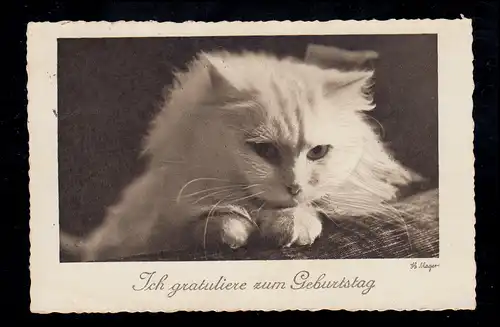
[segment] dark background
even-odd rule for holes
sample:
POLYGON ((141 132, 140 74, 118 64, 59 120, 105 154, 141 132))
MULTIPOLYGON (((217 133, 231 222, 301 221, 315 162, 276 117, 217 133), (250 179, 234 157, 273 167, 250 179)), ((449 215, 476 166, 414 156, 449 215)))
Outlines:
POLYGON ((239 2, 231 6, 224 2, 167 1, 163 2, 129 2, 103 1, 92 3, 63 1, 18 1, 9 3, 3 12, 4 52, 7 56, 3 72, 4 81, 8 88, 1 95, 4 104, 0 120, 4 151, 1 160, 3 171, 0 187, 4 205, 2 228, 6 260, 2 268, 2 278, 8 281, 6 293, 12 295, 4 308, 6 314, 35 323, 45 320, 82 321, 93 323, 100 320, 120 322, 133 319, 147 323, 157 318, 164 320, 164 315, 145 313, 135 316, 128 313, 110 314, 98 314, 38 315, 29 313, 30 268, 29 263, 29 224, 30 214, 28 181, 29 135, 27 131, 26 25, 30 21, 44 21, 79 20, 90 21, 149 20, 182 22, 188 20, 202 21, 243 20, 248 21, 271 20, 284 20, 379 19, 456 19, 463 15, 472 20, 474 41, 472 46, 474 53, 474 132, 476 224, 477 300, 478 306, 475 311, 400 311, 368 312, 324 311, 318 312, 297 311, 277 312, 193 313, 175 313, 168 315, 172 324, 190 321, 206 324, 208 320, 238 323, 243 320, 258 324, 267 319, 281 324, 301 320, 309 323, 313 317, 322 316, 340 323, 357 321, 362 323, 408 321, 427 324, 431 321, 446 325, 455 326, 459 323, 478 326, 490 326, 492 321, 498 321, 498 235, 498 152, 498 143, 498 0, 449 2, 425 1, 399 1, 345 0, 347 1, 290 2, 285 6, 279 2, 239 2))
POLYGON ((427 187, 436 187, 438 182, 437 87, 437 37, 433 35, 382 35, 350 36, 288 36, 143 38, 59 39, 58 44, 58 121, 60 225, 62 229, 74 234, 85 234, 103 219, 106 207, 117 201, 121 191, 143 168, 144 161, 139 160, 140 146, 150 120, 160 108, 163 90, 171 83, 173 68, 182 68, 199 51, 220 48, 228 50, 268 50, 280 56, 304 57, 308 43, 330 45, 353 50, 375 50, 381 55, 376 64, 375 100, 378 108, 372 114, 384 127, 384 140, 389 142, 398 159, 431 180, 427 187))

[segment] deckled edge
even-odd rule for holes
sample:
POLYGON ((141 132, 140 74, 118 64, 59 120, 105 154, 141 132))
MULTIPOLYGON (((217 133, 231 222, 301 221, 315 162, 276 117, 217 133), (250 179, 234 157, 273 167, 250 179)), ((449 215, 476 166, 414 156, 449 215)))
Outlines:
POLYGON ((203 310, 198 309, 194 310, 134 310, 112 310, 92 311, 32 311, 32 313, 45 315, 56 314, 83 314, 81 315, 90 314, 126 314, 130 313, 147 314, 178 313, 226 313, 249 312, 262 312, 266 313, 271 312, 320 312, 380 312, 435 312, 458 311, 472 311, 476 309, 468 308, 427 308, 412 309, 397 308, 385 309, 368 309, 364 308, 354 309, 325 308, 319 309, 304 308, 284 309, 275 308, 271 309, 231 309, 215 310, 211 309, 203 310))
MULTIPOLYGON (((174 22, 149 20, 143 21, 132 20, 102 21, 86 21, 82 20, 72 21, 66 20, 54 22, 48 21, 32 21, 27 24, 26 35, 26 66, 27 84, 26 89, 27 99, 26 103, 27 111, 28 147, 28 181, 31 186, 31 169, 32 158, 30 155, 30 119, 29 115, 30 91, 29 57, 30 57, 29 36, 31 26, 44 25, 60 26, 69 24, 76 25, 97 25, 136 24, 143 25, 152 23, 156 25, 182 25, 188 23, 194 23, 200 25, 245 24, 295 24, 306 25, 330 23, 330 22, 347 23, 381 22, 382 23, 406 21, 407 22, 437 22, 468 21, 471 28, 469 36, 471 41, 470 46, 470 53, 472 60, 471 64, 473 81, 472 94, 471 94, 473 108, 474 104, 473 97, 477 90, 475 87, 474 45, 475 41, 473 35, 474 30, 471 19, 460 13, 460 17, 452 19, 392 19, 380 20, 376 19, 358 20, 325 20, 305 21, 301 20, 297 21, 287 20, 280 21, 276 20, 264 21, 215 21, 211 22, 203 21, 194 21, 174 22)), ((473 248, 473 258, 475 263, 474 280, 474 289, 476 294, 474 308, 429 308, 423 307, 410 309, 406 308, 375 309, 357 308, 346 309, 334 308, 327 308, 315 309, 307 308, 279 309, 275 308, 265 309, 233 309, 215 310, 211 309, 181 310, 114 310, 88 311, 57 311, 53 310, 49 311, 34 311, 30 308, 31 312, 37 314, 106 314, 129 313, 176 313, 201 312, 205 313, 212 312, 292 312, 296 311, 301 312, 316 312, 327 311, 350 312, 408 312, 413 311, 420 312, 465 311, 475 310, 477 306, 477 263, 475 259, 476 250, 475 246, 476 242, 476 223, 475 188, 473 189, 474 201, 473 248)), ((29 249, 30 255, 29 259, 30 281, 30 285, 32 278, 32 261, 31 252, 32 234, 31 205, 29 208, 30 217, 29 226, 29 249)), ((475 140, 475 122, 472 118, 472 139, 473 145, 475 140)), ((475 187, 475 169, 473 169, 473 182, 475 187)), ((473 156, 473 168, 475 167, 475 156, 473 156)), ((29 187, 29 193, 31 196, 31 187, 29 187)), ((29 295, 31 304, 31 291, 29 295)))
POLYGON ((265 23, 275 23, 312 24, 334 22, 369 22, 378 21, 382 22, 401 21, 420 21, 424 22, 433 21, 446 21, 467 20, 471 20, 461 13, 459 17, 450 19, 448 18, 441 18, 433 19, 429 18, 421 19, 398 19, 394 18, 386 19, 365 19, 359 20, 353 19, 313 20, 262 20, 254 21, 236 20, 206 21, 188 20, 181 22, 166 21, 146 20, 97 20, 93 21, 77 20, 44 21, 34 21, 30 23, 54 24, 81 23, 87 24, 90 23, 102 23, 106 24, 125 23, 144 23, 167 24, 171 24, 180 25, 188 23, 206 24, 237 23, 253 24, 258 23, 260 24, 265 23))
POLYGON ((204 21, 188 20, 181 22, 146 20, 114 20, 104 21, 105 20, 93 21, 77 20, 73 21, 69 20, 53 21, 32 21, 27 24, 29 31, 30 26, 40 25, 59 26, 64 26, 69 24, 73 26, 104 26, 102 27, 121 25, 128 25, 133 24, 138 26, 152 24, 159 26, 177 26, 189 24, 195 24, 199 26, 205 26, 224 25, 228 26, 233 25, 274 25, 278 24, 283 25, 292 25, 300 27, 316 25, 325 25, 330 23, 345 24, 353 23, 360 24, 371 24, 375 23, 386 24, 393 22, 397 23, 404 22, 412 22, 421 24, 430 23, 439 23, 459 21, 471 21, 471 18, 467 18, 461 13, 459 18, 447 19, 443 18, 435 19, 396 19, 392 18, 383 20, 379 19, 374 19, 354 20, 356 19, 343 20, 339 19, 335 20, 317 20, 311 21, 299 20, 295 21, 291 20, 275 20, 245 21, 239 20, 231 21, 227 20, 217 21, 204 21))
POLYGON ((32 165, 31 146, 31 142, 30 103, 30 79, 29 68, 30 46, 29 38, 30 30, 30 24, 34 24, 28 22, 25 35, 26 46, 25 53, 26 65, 25 69, 26 83, 26 124, 28 143, 28 159, 27 157, 28 165, 28 215, 29 219, 28 224, 28 255, 29 253, 28 264, 29 273, 28 275, 29 283, 28 302, 29 300, 30 311, 33 312, 31 307, 32 303, 32 266, 33 268, 32 259, 32 235, 33 225, 31 217, 31 213, 32 209, 31 205, 32 183, 32 173, 31 169, 32 165))

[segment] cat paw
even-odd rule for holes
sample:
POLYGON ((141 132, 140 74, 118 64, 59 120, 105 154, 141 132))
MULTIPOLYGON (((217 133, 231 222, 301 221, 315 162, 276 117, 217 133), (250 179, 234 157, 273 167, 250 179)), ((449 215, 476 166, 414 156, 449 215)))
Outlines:
POLYGON ((299 211, 300 212, 295 213, 294 220, 294 239, 293 244, 301 246, 312 245, 321 234, 322 230, 322 224, 316 213, 311 213, 309 210, 299 211))
POLYGON ((229 248, 235 250, 244 246, 247 244, 250 237, 256 229, 256 225, 251 221, 245 217, 242 217, 238 215, 226 215, 222 216, 218 216, 203 220, 199 224, 195 232, 195 236, 198 244, 204 249, 218 249, 229 248))
POLYGON ((250 236, 255 229, 255 225, 247 219, 238 217, 225 217, 222 226, 221 238, 223 243, 229 246, 233 250, 237 249, 246 245, 250 236))
POLYGON ((273 211, 261 212, 259 216, 259 227, 262 239, 267 244, 274 246, 280 246, 284 247, 291 246, 294 240, 294 225, 293 216, 290 212, 284 211, 273 211))
POLYGON ((261 233, 264 238, 279 246, 286 248, 296 245, 301 246, 312 245, 322 232, 322 225, 320 220, 313 209, 309 208, 296 208, 278 211, 266 211, 259 219, 261 233))

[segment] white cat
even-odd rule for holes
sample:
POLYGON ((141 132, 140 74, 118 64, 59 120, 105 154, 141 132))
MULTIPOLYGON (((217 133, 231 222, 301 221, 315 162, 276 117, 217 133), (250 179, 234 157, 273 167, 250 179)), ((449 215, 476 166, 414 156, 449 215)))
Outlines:
POLYGON ((252 235, 273 241, 277 246, 310 245, 320 236, 322 229, 319 213, 329 216, 369 216, 387 209, 386 202, 395 198, 399 186, 420 178, 395 161, 365 119, 362 113, 375 108, 369 91, 373 81, 373 71, 343 71, 328 69, 289 58, 280 59, 268 54, 215 52, 199 54, 185 72, 177 73, 175 83, 169 91, 163 108, 154 121, 144 145, 144 153, 151 159, 145 172, 126 188, 119 203, 109 209, 105 222, 86 239, 78 243, 65 234, 61 235, 62 247, 79 253, 81 260, 105 260, 161 250, 179 250, 199 246, 207 247, 224 245, 233 248, 244 246, 252 235))

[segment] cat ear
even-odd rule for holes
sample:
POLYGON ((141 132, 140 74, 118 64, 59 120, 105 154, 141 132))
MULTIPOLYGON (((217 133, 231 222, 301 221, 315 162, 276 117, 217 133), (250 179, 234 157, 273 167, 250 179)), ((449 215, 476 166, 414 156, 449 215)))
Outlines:
POLYGON ((326 80, 324 86, 326 93, 329 94, 343 90, 347 91, 347 90, 364 93, 372 86, 373 82, 374 72, 372 71, 350 71, 344 72, 336 70, 328 70, 326 80))
POLYGON ((223 58, 202 52, 201 57, 207 68, 208 75, 213 91, 228 95, 229 94, 237 92, 236 88, 232 84, 226 76, 228 75, 228 67, 224 62, 223 58))
POLYGON ((371 50, 351 50, 343 49, 333 46, 327 46, 315 44, 309 44, 306 50, 305 58, 304 59, 306 63, 313 64, 324 69, 334 68, 344 70, 348 70, 373 69, 376 61, 380 55, 376 52, 371 50))
POLYGON ((305 58, 305 62, 320 67, 326 71, 326 81, 324 84, 325 93, 327 96, 333 94, 337 91, 343 90, 347 95, 351 91, 364 96, 368 96, 368 90, 373 84, 374 67, 375 63, 379 56, 377 52, 369 50, 351 50, 343 49, 333 46, 327 46, 316 44, 309 44, 306 50, 305 58))
POLYGON ((373 71, 352 71, 348 72, 332 71, 327 71, 328 73, 323 86, 323 94, 326 98, 330 98, 339 106, 346 108, 350 108, 355 111, 370 111, 375 108, 372 90, 370 89, 373 84, 373 71))

